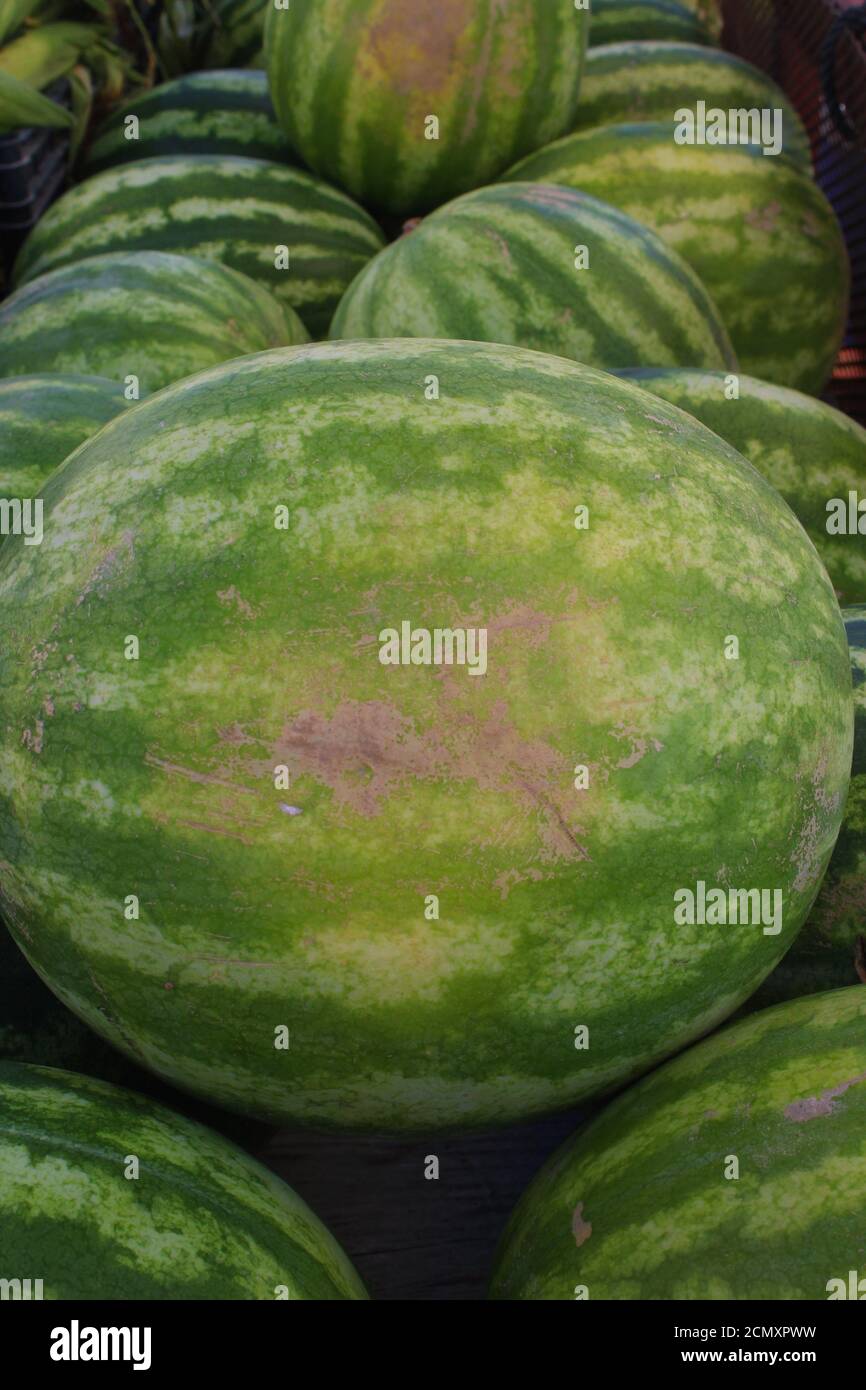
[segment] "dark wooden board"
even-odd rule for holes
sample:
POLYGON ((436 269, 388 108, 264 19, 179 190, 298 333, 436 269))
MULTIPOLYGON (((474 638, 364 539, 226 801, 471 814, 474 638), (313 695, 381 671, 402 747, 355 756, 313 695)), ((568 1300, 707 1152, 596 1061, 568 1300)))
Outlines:
POLYGON ((280 1131, 260 1153, 261 1159, 303 1197, 349 1253, 372 1298, 390 1300, 484 1300, 498 1240, 514 1205, 542 1163, 577 1128, 588 1112, 568 1112, 529 1124, 468 1135, 411 1137, 353 1136, 305 1131, 280 1131), (439 1179, 425 1178, 425 1162, 429 1154, 439 1158, 439 1179))

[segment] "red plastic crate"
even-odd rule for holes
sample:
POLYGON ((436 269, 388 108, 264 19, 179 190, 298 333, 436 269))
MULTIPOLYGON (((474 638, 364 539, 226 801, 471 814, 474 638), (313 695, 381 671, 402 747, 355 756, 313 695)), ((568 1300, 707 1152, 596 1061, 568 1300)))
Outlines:
POLYGON ((724 46, 769 73, 784 89, 802 117, 810 136, 816 177, 834 207, 845 234, 852 266, 852 294, 848 330, 826 397, 866 426, 866 28, 847 27, 855 19, 866 27, 866 7, 857 0, 722 0, 724 46), (838 28, 833 44, 829 40, 835 24, 838 28), (842 16, 848 14, 845 29, 839 24, 842 16), (836 111, 831 102, 835 82, 836 111))

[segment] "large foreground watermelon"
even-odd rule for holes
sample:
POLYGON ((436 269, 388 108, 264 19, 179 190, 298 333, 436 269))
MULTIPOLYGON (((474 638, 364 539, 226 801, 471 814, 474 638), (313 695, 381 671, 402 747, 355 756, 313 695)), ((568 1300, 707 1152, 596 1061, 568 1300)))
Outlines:
POLYGON ((734 365, 735 359, 722 321, 701 282, 652 232, 605 203, 553 184, 511 183, 492 186, 466 195, 428 217, 372 260, 343 297, 331 327, 331 338, 396 337, 435 337, 508 343, 557 354, 602 367, 640 363, 734 365))
POLYGON ((858 978, 866 985, 866 604, 843 610, 851 655, 855 710, 855 740, 851 783, 842 829, 816 904, 793 946, 754 997, 760 1005, 854 982, 858 978))
POLYGON ((135 375, 142 395, 223 360, 272 347, 304 342, 309 337, 295 312, 246 276, 213 261, 156 252, 131 252, 100 255, 71 263, 28 282, 0 305, 0 377, 34 372, 77 373, 113 376, 120 381, 135 375))
POLYGON ((35 496, 47 476, 82 442, 125 408, 124 388, 120 383, 104 377, 67 374, 36 374, 25 377, 12 377, 0 381, 0 498, 26 498, 35 496))
POLYGON ((850 274, 846 244, 831 206, 811 177, 787 159, 766 157, 759 147, 719 147, 677 146, 664 123, 607 127, 564 138, 516 165, 506 178, 567 185, 608 202, 656 231, 700 276, 717 305, 743 370, 772 382, 817 394, 825 385, 842 342, 847 318, 850 274))
POLYGON ((119 108, 100 126, 83 162, 83 170, 88 176, 105 168, 150 157, 204 154, 235 155, 297 163, 275 118, 264 72, 238 69, 191 73, 136 95, 119 108))
POLYGON ((379 341, 310 346, 244 358, 173 386, 108 425, 45 484, 45 538, 37 553, 14 535, 0 549, 0 880, 4 913, 16 939, 61 998, 108 1038, 160 1074, 232 1107, 287 1120, 395 1128, 505 1121, 590 1096, 643 1069, 726 1017, 767 975, 806 918, 837 835, 850 773, 853 717, 847 642, 832 589, 810 543, 782 499, 739 455, 695 421, 623 381, 560 358, 489 344, 379 341), (682 925, 676 895, 702 885, 766 892, 767 912, 749 925, 682 925))
POLYGON ((269 7, 265 32, 270 89, 277 114, 293 145, 312 168, 356 195, 365 205, 403 215, 417 214, 489 181, 520 156, 572 128, 589 23, 588 12, 571 4, 538 0, 402 0, 320 0, 318 4, 269 7))
POLYGON ((592 47, 627 41, 644 40, 663 40, 704 44, 713 42, 709 29, 696 11, 672 0, 592 0, 592 13, 589 42, 592 47))
POLYGON ((866 496, 866 431, 847 416, 815 398, 745 376, 714 372, 643 368, 618 373, 698 419, 744 455, 781 493, 809 534, 824 563, 842 603, 866 594, 866 545, 861 534, 851 534, 850 496, 866 496), (844 529, 836 530, 836 516, 844 516, 844 529))
POLYGON ((40 220, 23 245, 14 269, 18 284, 47 271, 104 252, 154 250, 206 257, 245 273, 297 311, 313 336, 324 335, 343 291, 385 240, 372 219, 346 196, 306 172, 273 162, 236 156, 198 155, 146 159, 98 173, 61 197, 40 220))
POLYGON ((342 1249, 302 1200, 273 1174, 217 1135, 129 1091, 65 1071, 0 1062, 0 1279, 39 1278, 44 1299, 144 1300, 329 1300, 366 1298, 364 1288, 342 1249))
MULTIPOLYGON (((708 109, 781 111, 782 115, 782 152, 810 172, 811 154, 808 136, 798 114, 778 85, 757 67, 729 53, 695 44, 638 42, 603 45, 592 49, 587 56, 578 111, 571 128, 581 130, 630 122, 664 122, 672 140, 678 112, 688 109, 697 114, 699 101, 708 109)), ((707 145, 706 150, 727 148, 707 145)))
POLYGON ((849 1287, 849 1270, 863 1271, 863 1221, 866 1180, 866 989, 856 986, 769 1009, 703 1042, 622 1095, 550 1161, 524 1195, 506 1230, 491 1288, 495 1298, 541 1300, 820 1300, 849 1287))

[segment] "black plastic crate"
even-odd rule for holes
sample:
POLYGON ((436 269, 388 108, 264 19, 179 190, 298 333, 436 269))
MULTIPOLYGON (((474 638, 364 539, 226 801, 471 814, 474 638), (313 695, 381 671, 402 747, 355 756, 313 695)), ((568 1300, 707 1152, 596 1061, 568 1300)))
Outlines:
POLYGON ((39 172, 38 185, 34 188, 34 182, 29 176, 33 166, 28 159, 22 159, 19 165, 0 166, 0 182, 5 184, 8 175, 10 192, 17 192, 20 187, 23 196, 13 198, 4 196, 0 209, 0 230, 16 230, 30 227, 42 213, 55 192, 62 185, 66 173, 68 157, 68 142, 55 142, 40 153, 38 166, 39 172))
MULTIPOLYGON (((69 154, 69 132, 62 129, 29 127, 16 130, 0 138, 0 249, 4 266, 8 268, 20 243, 48 206, 61 193, 66 178, 69 154)), ((69 84, 64 78, 46 89, 46 95, 63 106, 69 106, 69 84)))
POLYGON ((808 130, 817 179, 834 208, 845 236, 852 268, 852 293, 848 329, 826 398, 866 426, 866 30, 862 26, 866 8, 856 0, 723 0, 724 46, 763 69, 777 81, 795 105, 808 130))

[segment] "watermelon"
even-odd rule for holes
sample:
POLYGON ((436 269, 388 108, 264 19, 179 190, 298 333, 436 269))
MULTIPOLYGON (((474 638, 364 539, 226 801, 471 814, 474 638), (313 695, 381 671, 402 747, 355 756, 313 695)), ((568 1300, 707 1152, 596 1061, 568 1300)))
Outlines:
POLYGON ((263 48, 265 14, 270 0, 209 0, 208 11, 211 21, 199 58, 200 66, 204 68, 217 69, 229 66, 263 69, 265 65, 263 48))
POLYGON ((264 38, 270 87, 278 119, 305 163, 370 206, 400 216, 416 215, 490 181, 518 157, 570 130, 575 117, 589 21, 589 12, 570 3, 551 4, 549 0, 447 0, 432 6, 428 0, 321 0, 316 4, 268 8, 264 38))
POLYGON ((109 167, 151 157, 201 154, 238 155, 293 164, 297 163, 275 119, 264 72, 241 69, 230 69, 188 74, 136 95, 110 115, 97 131, 81 165, 85 176, 109 167), (128 126, 131 115, 137 118, 138 128, 128 126), (127 129, 137 130, 135 138, 127 138, 127 129))
POLYGON ((40 220, 23 245, 14 268, 17 284, 88 256, 111 252, 145 250, 181 253, 213 259, 246 274, 297 312, 313 336, 324 335, 342 292, 385 240, 373 220, 348 198, 307 173, 273 162, 237 156, 197 155, 145 159, 97 174, 61 197, 40 220))
POLYGON ((137 377, 142 395, 222 360, 275 346, 304 342, 308 336, 296 314, 248 277, 215 262, 156 251, 102 254, 62 266, 27 283, 0 305, 0 377, 39 371, 137 377))
MULTIPOLYGON (((578 111, 572 130, 637 122, 664 122, 671 140, 678 110, 697 110, 697 102, 705 102, 708 109, 756 109, 782 112, 783 152, 810 173, 812 165, 809 140, 803 123, 780 87, 756 67, 730 53, 700 45, 671 42, 636 42, 605 45, 592 49, 587 55, 578 111)), ((728 146, 696 146, 712 153, 728 146)))
POLYGON ((713 40, 707 27, 698 15, 674 0, 593 0, 589 42, 591 47, 624 41, 647 40, 664 40, 704 44, 711 44, 713 40))
POLYGON ((491 1291, 496 1300, 821 1300, 848 1286, 850 1269, 863 1270, 863 1192, 866 1175, 866 989, 855 986, 770 1008, 702 1042, 623 1094, 555 1155, 527 1189, 509 1223, 497 1259, 491 1291))
POLYGON ((828 379, 845 333, 851 273, 844 238, 831 206, 814 181, 788 160, 765 157, 758 146, 709 148, 675 145, 667 128, 661 122, 601 128, 561 140, 516 165, 505 178, 564 184, 607 201, 652 229, 698 273, 717 305, 743 370, 777 384, 818 394, 828 379))
POLYGON ((758 1007, 822 989, 833 988, 854 982, 858 978, 866 984, 866 604, 843 610, 851 655, 855 708, 855 741, 851 784, 842 829, 816 904, 792 948, 753 998, 758 1007))
POLYGON ((723 324, 700 281, 651 231, 607 205, 573 191, 551 185, 514 183, 491 186, 464 196, 434 213, 372 260, 344 295, 331 327, 331 338, 428 337, 495 341, 553 353, 601 367, 664 360, 671 364, 732 365, 735 361, 723 324), (588 267, 576 267, 576 250, 587 247, 588 267))
POLYGON ((104 377, 67 374, 37 374, 0 380, 0 499, 34 497, 47 476, 82 442, 126 407, 122 384, 104 377))
POLYGON ((336 1241, 296 1193, 253 1159, 208 1130, 132 1092, 64 1070, 0 1062, 0 1209, 2 1213, 2 1278, 40 1278, 45 1299, 102 1300, 330 1300, 366 1298, 364 1286, 336 1241))
POLYGON ((405 1131, 501 1122, 571 1104, 637 1074, 728 1016, 773 968, 806 918, 835 842, 850 774, 853 725, 848 647, 835 596, 813 548, 785 503, 745 460, 697 421, 615 377, 558 357, 485 343, 389 340, 312 345, 246 357, 178 383, 105 426, 44 486, 45 538, 38 549, 12 535, 0 550, 0 905, 15 939, 58 996, 104 1037, 162 1076, 228 1107, 280 1121, 405 1131), (714 883, 765 891, 776 910, 745 926, 677 926, 675 892, 714 883))
POLYGON ((810 536, 823 561, 841 601, 850 602, 856 595, 866 595, 866 548, 857 535, 828 534, 828 503, 835 499, 844 500, 846 513, 850 493, 866 493, 866 430, 836 409, 814 398, 749 377, 710 372, 647 368, 626 370, 618 373, 698 419, 744 455, 782 494, 810 536))

